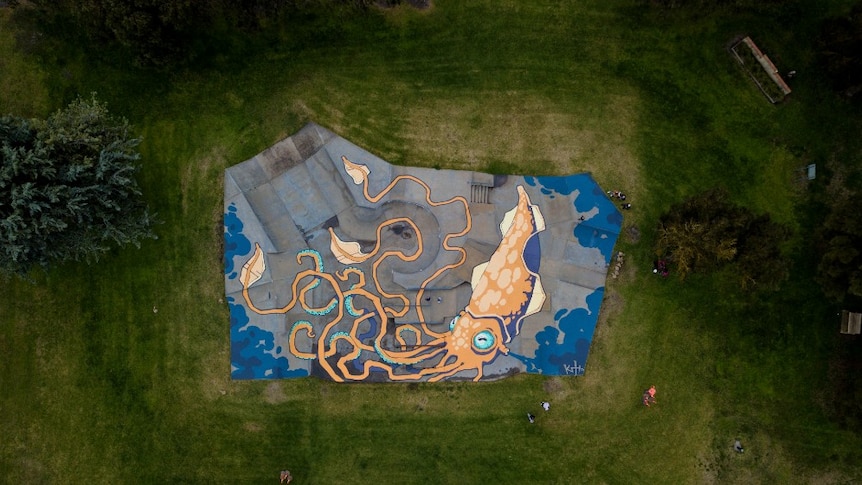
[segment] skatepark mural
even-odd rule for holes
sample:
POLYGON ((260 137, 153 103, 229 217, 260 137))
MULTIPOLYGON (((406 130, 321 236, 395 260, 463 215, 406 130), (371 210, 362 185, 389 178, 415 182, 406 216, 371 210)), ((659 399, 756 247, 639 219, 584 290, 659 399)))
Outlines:
POLYGON ((257 156, 225 171, 225 285, 231 319, 231 374, 234 379, 284 378, 314 375, 336 381, 420 381, 497 379, 521 371, 554 375, 582 375, 604 291, 604 281, 622 221, 621 214, 588 174, 559 177, 498 176, 476 172, 395 167, 317 125, 311 124, 257 156))

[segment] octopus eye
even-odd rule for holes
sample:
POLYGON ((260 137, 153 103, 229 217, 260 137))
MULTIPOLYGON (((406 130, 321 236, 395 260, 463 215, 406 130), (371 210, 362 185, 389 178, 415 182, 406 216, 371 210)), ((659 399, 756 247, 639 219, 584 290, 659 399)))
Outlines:
POLYGON ((480 350, 486 350, 490 348, 494 345, 495 339, 494 335, 488 330, 484 330, 476 334, 473 338, 473 346, 480 350))
POLYGON ((456 316, 450 321, 449 328, 450 331, 454 331, 454 329, 458 320, 460 317, 461 316, 456 316))

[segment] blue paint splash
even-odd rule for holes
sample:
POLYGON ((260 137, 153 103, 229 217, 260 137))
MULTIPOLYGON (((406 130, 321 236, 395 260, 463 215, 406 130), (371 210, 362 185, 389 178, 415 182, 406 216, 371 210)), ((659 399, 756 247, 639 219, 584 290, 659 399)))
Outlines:
POLYGON ((234 204, 231 204, 224 215, 224 237, 225 241, 224 248, 224 261, 225 273, 230 279, 234 279, 238 276, 234 269, 234 257, 243 256, 250 253, 252 247, 251 243, 242 232, 244 226, 237 214, 237 209, 234 204))
POLYGON ((308 376, 308 371, 304 369, 290 370, 288 358, 274 356, 275 345, 273 333, 254 326, 248 326, 249 320, 245 309, 242 305, 234 304, 233 298, 228 297, 230 313, 231 361, 233 369, 231 376, 234 379, 275 379, 308 376))
POLYGON ((525 363, 527 372, 548 375, 583 375, 604 292, 604 287, 597 289, 586 298, 588 309, 561 309, 554 317, 556 326, 547 326, 535 335, 539 345, 533 358, 511 353, 512 356, 525 363))
POLYGON ((525 245, 523 253, 523 259, 526 266, 529 271, 536 274, 539 274, 541 261, 541 247, 538 233, 533 235, 532 235, 525 245))
POLYGON ((613 254, 613 250, 618 234, 607 232, 592 226, 587 222, 576 225, 574 231, 574 235, 581 246, 589 248, 595 248, 599 250, 604 258, 606 266, 610 264, 613 254))
MULTIPOLYGON (((556 326, 547 326, 535 335, 539 345, 533 357, 511 354, 526 364, 528 372, 550 375, 581 375, 584 371, 605 288, 598 288, 586 298, 587 309, 561 309, 554 317, 556 326)), ((525 177, 525 182, 551 198, 557 195, 568 196, 577 192, 572 204, 579 213, 595 212, 593 216, 574 225, 573 236, 583 248, 598 248, 607 265, 611 262, 615 244, 621 231, 623 219, 622 214, 588 173, 562 177, 525 177)))
POLYGON ((372 317, 365 321, 370 324, 368 331, 358 335, 357 338, 360 342, 368 338, 372 337, 376 335, 378 331, 378 327, 379 323, 377 317, 372 317))
POLYGON ((524 177, 525 182, 530 186, 539 187, 541 192, 553 198, 555 194, 569 196, 577 190, 578 194, 573 203, 576 210, 582 213, 597 209, 598 214, 576 225, 573 234, 582 247, 589 248, 597 248, 605 258, 605 263, 610 264, 615 244, 621 229, 623 218, 621 213, 589 174, 578 174, 562 177, 524 177))

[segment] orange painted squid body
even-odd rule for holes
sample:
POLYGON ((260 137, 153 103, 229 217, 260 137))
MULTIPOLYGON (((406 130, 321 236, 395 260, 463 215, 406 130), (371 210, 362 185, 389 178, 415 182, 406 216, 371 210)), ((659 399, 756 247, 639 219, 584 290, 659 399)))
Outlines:
POLYGON ((508 354, 509 350, 506 345, 520 332, 521 324, 526 317, 540 310, 545 298, 538 272, 538 233, 544 229, 544 222, 538 207, 531 205, 527 193, 519 186, 519 201, 517 206, 508 213, 501 224, 503 239, 487 263, 477 266, 474 271, 473 291, 469 304, 450 324, 451 333, 445 338, 449 356, 455 356, 465 369, 477 369, 476 381, 482 376, 482 366, 496 358, 499 353, 508 354))

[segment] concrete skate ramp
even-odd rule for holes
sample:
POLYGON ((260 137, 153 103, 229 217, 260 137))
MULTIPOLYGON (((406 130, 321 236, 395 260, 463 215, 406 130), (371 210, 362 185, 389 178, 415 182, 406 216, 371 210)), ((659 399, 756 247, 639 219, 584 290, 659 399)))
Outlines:
POLYGON ((230 309, 231 373, 233 379, 273 379, 313 375, 340 382, 491 380, 521 372, 555 375, 583 375, 602 299, 608 269, 623 217, 589 174, 554 177, 505 176, 471 172, 394 166, 316 124, 311 124, 256 156, 225 171, 225 290, 230 309))

